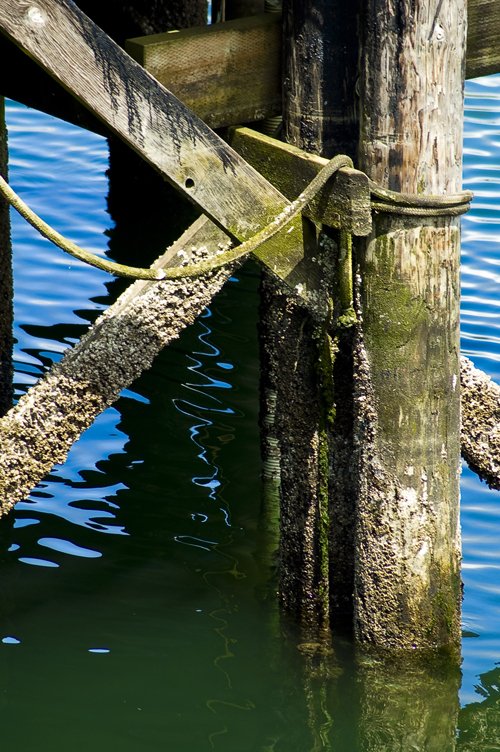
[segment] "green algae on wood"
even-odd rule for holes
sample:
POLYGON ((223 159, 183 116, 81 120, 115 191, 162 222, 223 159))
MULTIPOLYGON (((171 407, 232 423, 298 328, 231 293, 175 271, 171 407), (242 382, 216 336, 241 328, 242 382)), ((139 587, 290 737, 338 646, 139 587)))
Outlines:
MULTIPOLYGON (((376 212, 372 235, 357 244, 357 307, 361 323, 356 344, 356 395, 359 477, 356 526, 355 633, 360 643, 387 650, 447 650, 457 655, 460 642, 460 570, 459 487, 460 459, 459 285, 459 222, 452 217, 430 219, 392 216, 376 212)), ((360 165, 376 183, 395 191, 430 194, 457 193, 461 186, 463 99, 463 68, 465 49, 466 13, 464 0, 409 1, 381 0, 366 9, 360 83, 361 113, 360 165)))

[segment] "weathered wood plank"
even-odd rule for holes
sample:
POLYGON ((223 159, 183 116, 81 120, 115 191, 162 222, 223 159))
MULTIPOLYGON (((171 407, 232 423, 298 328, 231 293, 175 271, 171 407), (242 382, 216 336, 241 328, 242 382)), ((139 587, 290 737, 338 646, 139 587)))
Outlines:
MULTIPOLYGON (((254 167, 287 197, 293 201, 328 162, 325 158, 307 152, 246 127, 238 127, 230 130, 230 141, 232 145, 245 160, 254 167)), ((357 236, 364 236, 370 233, 372 226, 370 195, 367 175, 355 169, 342 168, 311 202, 304 213, 316 222, 335 228, 341 228, 357 236)))
POLYGON ((496 0, 468 0, 468 25, 466 71, 466 77, 471 78, 488 75, 500 72, 500 3, 496 0))
POLYGON ((125 49, 161 83, 180 99, 212 128, 259 120, 278 114, 281 110, 280 50, 281 46, 280 15, 261 14, 203 28, 195 28, 130 39, 126 42, 125 49))
MULTIPOLYGON (((290 202, 232 149, 170 92, 160 85, 147 71, 120 48, 69 0, 40 0, 35 7, 29 0, 4 0, 0 5, 0 29, 88 107, 121 138, 194 202, 217 224, 235 239, 246 240, 269 223, 290 202)), ((295 221, 292 227, 258 248, 254 253, 306 301, 314 300, 316 312, 320 315, 321 297, 318 292, 322 271, 315 257, 305 253, 301 222, 295 221)))
POLYGON ((186 107, 122 50, 69 0, 41 0, 35 5, 29 0, 4 0, 0 5, 0 27, 23 49, 85 104, 115 132, 196 203, 217 223, 238 239, 246 239, 286 205, 286 200, 186 107))

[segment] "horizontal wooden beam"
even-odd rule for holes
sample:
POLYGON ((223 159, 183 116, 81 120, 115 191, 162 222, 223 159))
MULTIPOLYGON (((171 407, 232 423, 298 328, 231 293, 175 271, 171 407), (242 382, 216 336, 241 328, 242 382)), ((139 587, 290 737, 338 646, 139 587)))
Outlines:
MULTIPOLYGON (((261 15, 206 27, 132 39, 126 43, 130 54, 213 128, 253 121, 277 114, 280 109, 280 54, 281 40, 280 17, 272 14, 261 15)), ((4 62, 0 74, 0 93, 105 135, 107 130, 76 101, 49 79, 5 40, 0 40, 0 59, 4 62)), ((500 0, 469 0, 468 47, 466 76, 470 78, 500 72, 500 0)))
POLYGON ((500 0, 468 0, 468 30, 466 68, 466 78, 473 78, 492 74, 500 72, 500 0))
MULTIPOLYGON (((322 157, 304 152, 300 149, 246 127, 236 127, 231 129, 229 136, 232 146, 240 155, 289 199, 294 200, 329 161, 322 157)), ((335 228, 341 228, 357 236, 366 236, 371 232, 372 226, 369 183, 366 174, 354 169, 342 168, 324 187, 311 202, 304 213, 316 222, 335 228)))
MULTIPOLYGON (((177 96, 202 119, 213 128, 255 121, 278 114, 281 108, 281 16, 272 14, 259 15, 210 26, 130 39, 126 43, 126 50, 160 82, 177 96)), ((500 0, 468 0, 468 43, 466 77, 471 78, 500 72, 500 0)))
POLYGON ((258 120, 278 114, 281 110, 281 76, 280 72, 281 40, 281 15, 260 14, 215 25, 136 38, 127 41, 125 47, 129 54, 212 128, 258 120))

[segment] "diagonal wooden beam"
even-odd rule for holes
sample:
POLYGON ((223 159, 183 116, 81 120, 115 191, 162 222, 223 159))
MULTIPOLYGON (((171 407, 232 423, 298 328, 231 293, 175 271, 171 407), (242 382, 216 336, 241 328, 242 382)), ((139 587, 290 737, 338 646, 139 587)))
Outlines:
MULTIPOLYGON (((58 463, 64 462, 70 447, 104 409, 116 401, 122 389, 128 387, 142 372, 150 367, 157 353, 176 338, 184 328, 195 321, 234 270, 234 264, 198 279, 166 280, 161 282, 139 281, 132 284, 99 318, 75 346, 66 350, 62 359, 39 380, 0 421, 0 516, 10 510, 16 502, 26 497, 34 486, 58 463)), ((190 259, 193 249, 203 249, 203 256, 213 256, 228 239, 207 217, 200 217, 154 264, 158 269, 177 264, 181 258, 190 259)))
MULTIPOLYGON (((170 92, 161 85, 97 26, 70 0, 3 0, 0 4, 0 29, 87 107, 115 133, 154 167, 235 240, 244 241, 266 225, 289 204, 288 200, 170 92)), ((262 246, 255 254, 294 290, 307 299, 310 291, 316 300, 321 270, 314 256, 304 258, 304 240, 300 218, 286 235, 262 246)))
POLYGON ((242 240, 248 238, 286 204, 286 199, 254 170, 183 104, 123 51, 70 0, 2 0, 0 7, 0 28, 20 47, 102 120, 118 135, 233 237, 242 240))

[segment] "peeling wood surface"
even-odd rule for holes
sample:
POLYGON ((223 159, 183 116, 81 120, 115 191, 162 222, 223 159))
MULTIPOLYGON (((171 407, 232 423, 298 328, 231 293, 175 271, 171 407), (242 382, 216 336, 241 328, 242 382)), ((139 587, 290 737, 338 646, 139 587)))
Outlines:
POLYGON ((279 64, 281 49, 281 16, 272 14, 262 14, 206 27, 170 32, 127 40, 125 49, 159 81, 180 99, 212 128, 259 120, 279 114, 281 110, 281 77, 279 64))
POLYGON ((455 193, 461 191, 463 111, 462 55, 465 43, 466 13, 462 0, 418 0, 417 6, 408 0, 383 0, 381 4, 370 1, 370 17, 374 25, 362 57, 361 77, 364 82, 359 159, 360 165, 375 182, 386 188, 409 193, 455 193))

